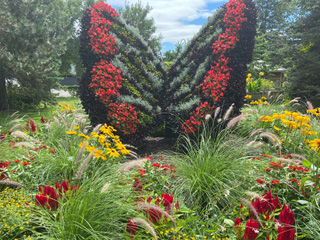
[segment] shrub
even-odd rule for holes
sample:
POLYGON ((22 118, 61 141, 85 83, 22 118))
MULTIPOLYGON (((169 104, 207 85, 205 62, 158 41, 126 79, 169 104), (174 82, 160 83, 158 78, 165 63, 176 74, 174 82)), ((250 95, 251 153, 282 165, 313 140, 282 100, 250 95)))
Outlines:
POLYGON ((234 111, 236 115, 243 104, 243 98, 245 94, 245 79, 247 68, 246 64, 250 62, 252 53, 255 30, 255 7, 251 0, 232 0, 219 10, 200 31, 180 55, 167 74, 165 65, 136 29, 128 24, 108 5, 104 3, 98 3, 86 11, 82 19, 81 44, 80 52, 86 71, 80 83, 80 98, 93 124, 105 122, 119 129, 119 135, 127 141, 133 141, 139 139, 148 134, 157 126, 161 125, 164 121, 173 131, 166 132, 176 133, 182 131, 193 132, 199 129, 200 124, 206 114, 211 114, 214 109, 221 105, 223 110, 227 109, 234 103, 234 111), (161 114, 168 111, 170 114, 161 114), (182 123, 176 119, 182 119, 182 123))

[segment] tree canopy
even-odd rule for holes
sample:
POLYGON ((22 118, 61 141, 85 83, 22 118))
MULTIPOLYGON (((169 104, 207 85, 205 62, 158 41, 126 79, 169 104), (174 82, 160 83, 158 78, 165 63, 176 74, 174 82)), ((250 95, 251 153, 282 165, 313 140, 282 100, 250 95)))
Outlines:
POLYGON ((21 88, 26 88, 28 92, 32 93, 35 105, 42 100, 49 100, 51 95, 50 90, 56 81, 55 77, 59 75, 57 71, 60 67, 61 61, 60 57, 65 52, 67 40, 73 36, 75 31, 74 25, 81 14, 84 5, 82 0, 70 0, 66 1, 62 0, 31 0, 27 1, 9 0, 1 0, 0 13, 0 110, 8 109, 6 86, 5 82, 11 79, 15 79, 19 84, 21 88))

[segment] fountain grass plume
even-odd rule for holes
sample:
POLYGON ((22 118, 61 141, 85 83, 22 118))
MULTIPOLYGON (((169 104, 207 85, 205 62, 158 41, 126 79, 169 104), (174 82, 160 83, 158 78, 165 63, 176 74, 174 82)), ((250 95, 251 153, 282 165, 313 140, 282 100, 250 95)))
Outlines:
POLYGON ((230 129, 236 126, 239 121, 244 120, 247 116, 251 116, 251 114, 242 114, 240 115, 239 115, 233 118, 229 121, 227 125, 227 129, 230 129))
POLYGON ((147 230, 149 231, 155 240, 159 239, 158 238, 156 234, 155 229, 145 220, 141 218, 135 218, 131 219, 131 221, 134 225, 136 223, 144 226, 146 229, 147 230))
POLYGON ((170 214, 158 206, 151 204, 143 203, 138 205, 138 208, 143 209, 153 209, 158 211, 162 213, 163 215, 171 220, 173 224, 174 228, 176 228, 176 222, 170 214))
POLYGON ((96 150, 96 149, 92 151, 88 156, 82 163, 78 169, 76 175, 75 174, 75 179, 79 179, 78 180, 82 178, 82 176, 85 166, 88 164, 96 150))
POLYGON ((22 184, 18 182, 11 180, 0 180, 0 185, 8 185, 21 187, 25 188, 26 187, 22 184))
POLYGON ((142 159, 133 160, 126 163, 121 166, 117 171, 120 172, 127 172, 136 167, 142 167, 147 160, 146 158, 140 158, 142 159))

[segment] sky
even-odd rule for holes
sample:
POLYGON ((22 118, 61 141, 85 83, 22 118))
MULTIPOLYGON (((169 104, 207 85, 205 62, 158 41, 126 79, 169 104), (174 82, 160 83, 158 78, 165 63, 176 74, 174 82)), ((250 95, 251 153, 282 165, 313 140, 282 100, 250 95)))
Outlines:
MULTIPOLYGON (((162 34, 162 53, 168 50, 175 49, 175 44, 179 42, 185 43, 184 42, 191 39, 199 30, 204 23, 206 22, 208 17, 212 15, 214 11, 227 2, 227 0, 141 0, 142 5, 146 5, 147 3, 153 8, 148 16, 154 19, 157 29, 156 34, 162 34)), ((107 3, 116 9, 125 5, 125 0, 106 0, 107 3)), ((138 0, 128 0, 126 1, 130 4, 138 2, 138 0)))

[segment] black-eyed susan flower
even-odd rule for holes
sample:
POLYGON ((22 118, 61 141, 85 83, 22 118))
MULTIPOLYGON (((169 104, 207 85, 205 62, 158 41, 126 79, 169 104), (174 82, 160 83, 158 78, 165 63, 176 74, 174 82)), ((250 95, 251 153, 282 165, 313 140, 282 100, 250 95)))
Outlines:
POLYGON ((66 134, 70 135, 74 135, 78 133, 75 131, 66 131, 66 134))

